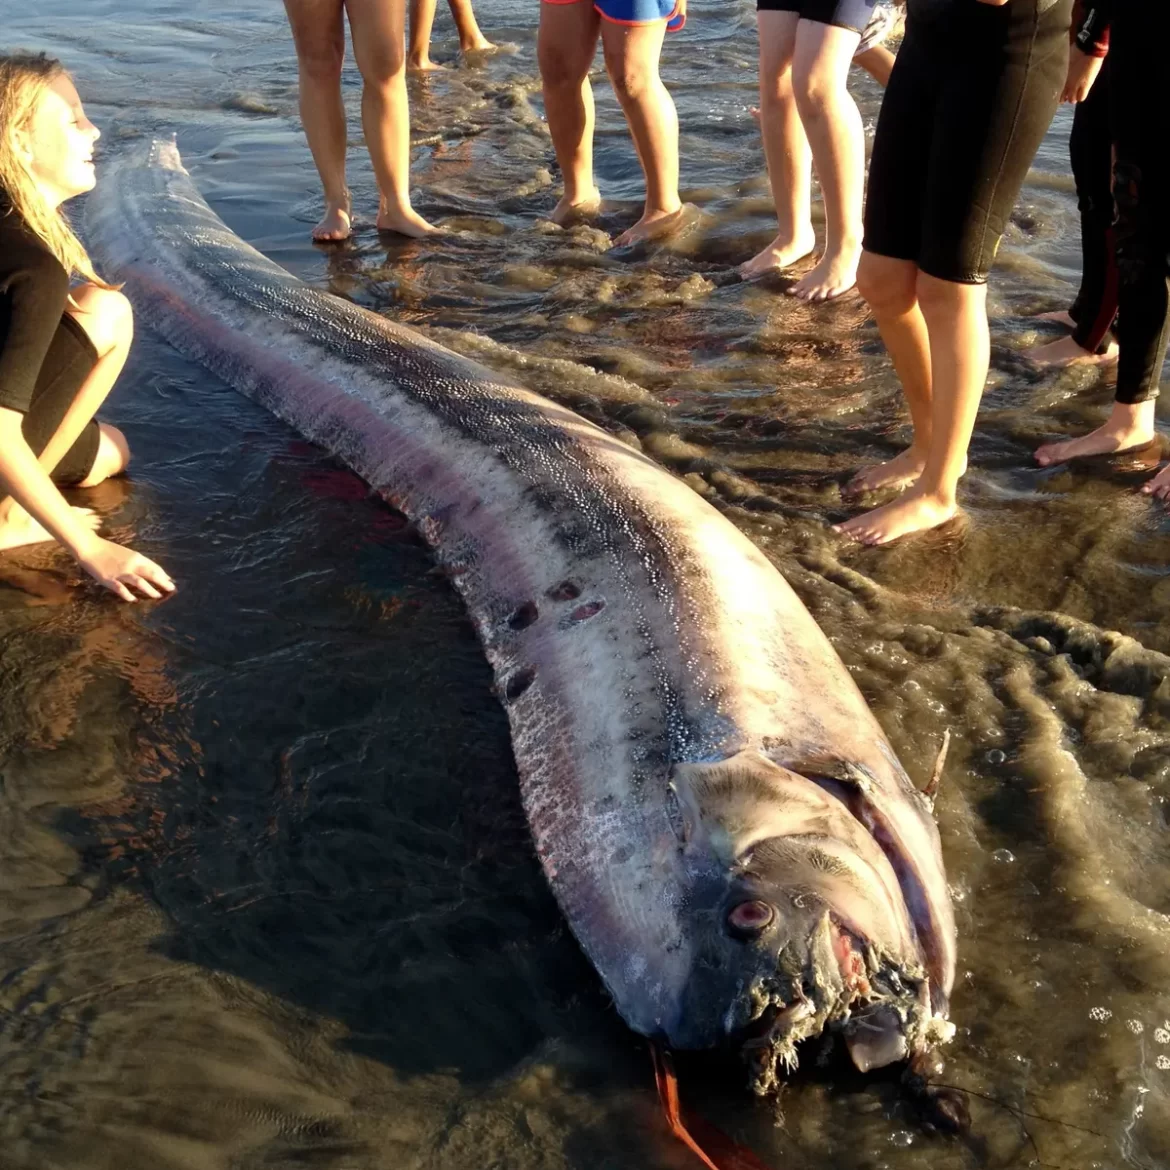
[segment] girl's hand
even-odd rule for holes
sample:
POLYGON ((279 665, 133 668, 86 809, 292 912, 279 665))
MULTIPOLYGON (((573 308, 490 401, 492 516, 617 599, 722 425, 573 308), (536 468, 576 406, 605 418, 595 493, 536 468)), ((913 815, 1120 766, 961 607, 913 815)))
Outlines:
POLYGON ((1066 81, 1060 97, 1060 102, 1079 103, 1086 99, 1103 65, 1103 58, 1087 55, 1075 45, 1071 48, 1066 81))
POLYGON ((131 587, 149 598, 158 599, 175 589, 174 583, 162 568, 144 556, 117 544, 94 535, 76 555, 83 569, 101 585, 127 602, 133 602, 138 599, 131 587))

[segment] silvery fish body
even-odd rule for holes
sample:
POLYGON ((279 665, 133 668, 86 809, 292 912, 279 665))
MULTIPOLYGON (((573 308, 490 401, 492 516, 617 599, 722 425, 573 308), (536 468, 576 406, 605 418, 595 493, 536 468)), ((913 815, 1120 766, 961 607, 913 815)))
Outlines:
POLYGON ((108 164, 88 205, 88 238, 100 272, 124 283, 142 322, 343 461, 416 523, 465 601, 489 659, 509 718, 525 808, 542 865, 570 926, 632 1029, 682 1048, 748 1040, 762 1088, 801 1038, 829 1026, 842 1030, 861 1068, 886 1063, 942 1040, 954 966, 954 925, 934 821, 827 639, 774 566, 720 513, 655 463, 577 415, 374 313, 306 285, 236 237, 199 196, 172 143, 154 141, 108 164))

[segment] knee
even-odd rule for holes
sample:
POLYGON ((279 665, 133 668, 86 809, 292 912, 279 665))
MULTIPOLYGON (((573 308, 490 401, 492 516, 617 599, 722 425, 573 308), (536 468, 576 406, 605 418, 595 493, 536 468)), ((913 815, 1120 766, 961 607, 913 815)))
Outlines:
POLYGON ((340 84, 343 65, 343 55, 340 51, 324 50, 305 54, 301 56, 298 63, 302 78, 320 85, 329 85, 340 84))
POLYGON ((838 96, 836 88, 830 79, 815 70, 793 73, 793 90, 797 106, 803 120, 825 117, 838 96))
POLYGON ((124 435, 118 428, 106 423, 99 423, 99 441, 98 450, 91 469, 79 486, 90 487, 124 471, 128 465, 131 457, 128 443, 124 435))
POLYGON ((915 294, 925 317, 950 315, 981 307, 986 297, 986 284, 962 283, 941 279, 918 270, 915 281, 915 294))
POLYGON ((760 91, 761 103, 770 106, 777 106, 794 99, 791 60, 778 67, 773 67, 766 71, 761 66, 760 79, 760 91))
POLYGON ((606 63, 607 71, 614 89, 620 101, 637 101, 657 83, 657 73, 654 68, 625 56, 611 58, 607 54, 606 63))
POLYGON ((914 306, 916 299, 916 268, 911 264, 863 252, 858 268, 856 281, 859 293, 877 315, 893 315, 908 312, 914 306))
POLYGON ((375 58, 361 63, 359 67, 365 89, 377 91, 385 91, 405 83, 405 49, 403 44, 388 47, 375 58))
POLYGON ((593 58, 583 59, 580 53, 567 51, 559 45, 538 42, 538 65, 543 85, 550 88, 578 89, 586 80, 593 58))
POLYGON ((120 291, 87 284, 75 290, 71 295, 74 306, 69 312, 90 338, 99 356, 103 356, 117 349, 128 349, 133 336, 133 313, 129 300, 120 291))

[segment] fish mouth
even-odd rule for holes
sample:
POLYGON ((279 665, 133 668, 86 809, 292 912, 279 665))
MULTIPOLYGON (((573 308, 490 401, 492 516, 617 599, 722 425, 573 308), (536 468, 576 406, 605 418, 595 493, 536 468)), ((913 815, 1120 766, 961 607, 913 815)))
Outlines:
POLYGON ((793 1071, 798 1062, 797 1049, 802 1041, 826 1032, 841 1037, 856 1067, 864 1073, 908 1058, 912 1054, 948 1041, 954 1026, 930 1010, 929 980, 925 970, 883 952, 834 913, 827 910, 806 941, 803 969, 797 974, 782 956, 776 975, 757 978, 749 993, 754 1008, 750 1022, 730 1038, 748 1064, 750 1087, 761 1097, 777 1091, 784 1073, 793 1071))
POLYGON ((748 748, 719 761, 675 766, 671 786, 678 799, 682 856, 691 869, 689 914, 693 939, 687 979, 675 998, 666 1032, 673 1047, 739 1046, 748 1059, 754 1090, 764 1094, 778 1087, 781 1068, 793 1069, 801 1041, 828 1031, 843 1038, 858 1068, 867 1071, 931 1048, 953 1030, 942 1015, 954 970, 949 917, 934 825, 914 801, 905 775, 881 778, 857 763, 821 757, 780 763, 764 752, 748 748))
POLYGON ((949 996, 949 983, 940 972, 939 954, 946 949, 936 935, 937 925, 931 912, 930 898, 914 860, 897 835, 858 785, 822 775, 810 775, 809 779, 827 795, 833 798, 866 832, 884 855, 897 880, 902 902, 914 930, 914 939, 919 956, 930 977, 928 986, 931 1006, 935 1013, 946 1015, 949 996))
POLYGON ((885 901, 896 915, 900 899, 913 935, 896 954, 869 937, 863 926, 840 907, 827 908, 799 948, 790 944, 788 956, 781 954, 775 975, 762 974, 748 992, 752 1021, 734 1037, 748 1064, 752 1089, 763 1096, 779 1088, 781 1070, 790 1071, 797 1065, 797 1048, 803 1040, 826 1032, 841 1037, 857 1069, 864 1073, 897 1062, 951 1040, 955 1028, 946 1018, 946 991, 932 975, 932 923, 922 910, 929 902, 912 860, 858 785, 816 774, 805 776, 840 807, 875 844, 893 872, 898 886, 887 889, 870 863, 858 855, 856 862, 872 872, 873 889, 884 889, 885 901))

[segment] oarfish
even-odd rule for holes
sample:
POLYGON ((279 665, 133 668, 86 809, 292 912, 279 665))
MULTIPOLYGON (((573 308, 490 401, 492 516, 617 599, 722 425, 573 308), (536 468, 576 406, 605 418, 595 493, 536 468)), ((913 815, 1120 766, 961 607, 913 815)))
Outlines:
POLYGON ((470 610, 507 711, 526 814, 543 868, 568 923, 630 1028, 675 1048, 744 1045, 761 1091, 774 1084, 777 1062, 795 1063, 797 1042, 828 1027, 841 1033, 862 1070, 912 1056, 945 1039, 956 952, 953 917, 931 802, 914 788, 835 651, 774 565, 717 510, 643 454, 575 414, 387 319, 301 282, 234 235, 201 198, 172 143, 154 141, 110 162, 87 206, 88 236, 101 272, 124 283, 140 318, 173 345, 345 462, 416 524, 470 610))

